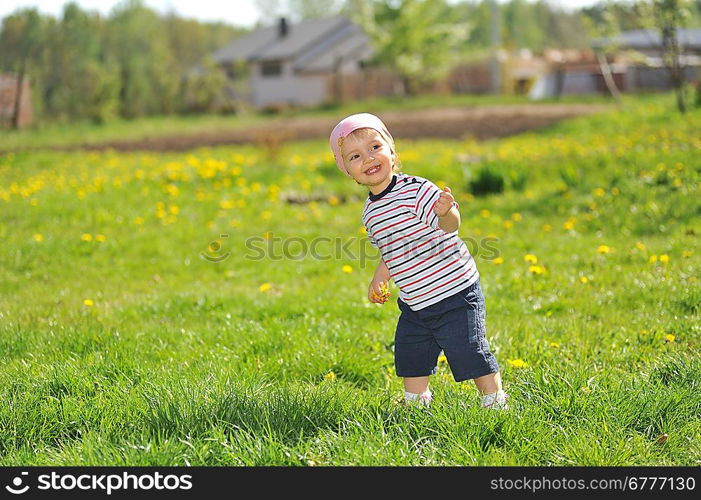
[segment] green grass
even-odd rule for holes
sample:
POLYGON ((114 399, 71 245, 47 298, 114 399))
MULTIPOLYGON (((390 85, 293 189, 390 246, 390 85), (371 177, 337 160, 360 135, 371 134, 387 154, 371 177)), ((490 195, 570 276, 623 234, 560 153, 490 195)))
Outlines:
POLYGON ((0 157, 0 438, 0 465, 689 465, 701 464, 701 387, 699 266, 701 110, 680 118, 668 97, 655 100, 627 100, 625 109, 559 124, 544 131, 486 143, 397 140, 405 171, 451 186, 460 203, 462 236, 476 257, 487 302, 487 334, 514 411, 499 413, 482 411, 473 383, 455 384, 445 363, 431 382, 435 400, 430 410, 401 406, 402 381, 394 375, 392 345, 398 311, 394 285, 391 300, 383 306, 370 304, 365 296, 377 257, 359 229, 364 189, 339 174, 323 140, 287 144, 276 161, 254 146, 203 149, 184 154, 23 152, 0 157), (266 240, 279 253, 285 240, 292 255, 316 240, 318 253, 334 254, 336 238, 349 249, 335 258, 251 258, 266 240), (508 180, 503 193, 474 198, 468 191, 471 179, 487 164, 497 167, 508 180), (321 202, 291 205, 282 200, 293 193, 317 196, 321 202), (536 255, 539 274, 523 258, 536 255), (217 264, 200 256, 222 256, 231 254, 217 264), (216 238, 222 242, 219 251, 207 247, 216 238))
MULTIPOLYGON (((63 147, 140 139, 146 137, 154 138, 172 135, 203 134, 218 133, 269 124, 295 117, 340 117, 370 109, 376 112, 459 106, 479 106, 525 104, 533 103, 523 96, 479 95, 430 95, 413 98, 382 98, 350 102, 339 105, 327 105, 306 109, 289 109, 276 115, 249 111, 234 115, 196 115, 151 117, 132 120, 115 120, 102 125, 88 123, 46 123, 18 131, 2 130, 0 134, 0 151, 48 147, 63 147)), ((565 97, 558 102, 569 103, 610 103, 606 96, 583 96, 579 97, 565 97)))

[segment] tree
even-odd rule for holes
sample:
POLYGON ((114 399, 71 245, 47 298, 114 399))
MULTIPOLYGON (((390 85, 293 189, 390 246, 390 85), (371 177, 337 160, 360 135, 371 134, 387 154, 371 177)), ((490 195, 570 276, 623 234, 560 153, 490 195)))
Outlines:
POLYGON ((24 82, 29 67, 33 58, 41 47, 41 18, 37 10, 33 8, 19 11, 14 15, 6 17, 3 21, 2 33, 0 35, 0 52, 5 60, 3 65, 12 69, 17 73, 17 80, 12 124, 13 128, 19 128, 19 123, 24 82))
POLYGON ((341 10, 342 2, 338 0, 288 0, 288 7, 290 14, 299 19, 312 19, 332 16, 336 14, 341 10))
POLYGON ((282 12, 282 6, 280 0, 255 0, 256 6, 260 12, 261 16, 261 21, 265 24, 269 24, 274 22, 281 16, 282 12))
POLYGON ((678 38, 678 31, 690 14, 690 3, 686 0, 654 0, 654 18, 662 36, 663 56, 664 62, 669 72, 671 82, 676 94, 678 110, 682 113, 688 112, 684 94, 685 70, 680 61, 680 50, 678 38))
POLYGON ((372 40, 376 55, 373 62, 394 68, 402 78, 404 93, 413 94, 423 87, 443 76, 451 66, 460 47, 469 37, 470 30, 468 24, 452 18, 450 6, 443 0, 356 0, 349 3, 348 9, 352 18, 363 27, 372 40))
POLYGON ((120 71, 120 114, 128 118, 153 114, 170 113, 175 112, 177 93, 179 88, 180 76, 168 43, 167 31, 155 12, 145 7, 141 0, 128 0, 116 6, 111 14, 108 23, 108 35, 106 51, 106 59, 120 71))

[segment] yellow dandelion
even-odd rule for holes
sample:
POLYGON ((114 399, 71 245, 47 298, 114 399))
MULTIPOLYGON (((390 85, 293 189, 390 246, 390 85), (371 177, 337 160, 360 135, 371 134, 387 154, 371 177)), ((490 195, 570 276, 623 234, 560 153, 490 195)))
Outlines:
POLYGON ((658 258, 658 256, 653 254, 654 255, 650 255, 649 260, 650 263, 654 263, 657 262, 658 258))
POLYGON ((668 263, 669 261, 669 257, 667 254, 663 254, 659 256, 659 261, 663 263, 668 263))
POLYGON ((533 265, 529 266, 529 271, 533 274, 535 274, 540 275, 545 273, 545 268, 541 266, 537 265, 533 265))
POLYGON ((358 229, 359 234, 363 235, 367 234, 367 231, 365 227, 364 226, 360 226, 359 231, 358 229))
POLYGON ((548 224, 545 224, 542 229, 545 232, 551 232, 552 230, 552 225, 548 224))
POLYGON ((576 218, 572 217, 566 221, 563 225, 563 229, 568 230, 573 230, 575 226, 576 222, 576 218))
POLYGON ((447 363, 447 357, 443 354, 441 354, 438 358, 438 364, 447 363))
POLYGON ((261 292, 265 292, 271 289, 272 285, 269 283, 264 283, 259 286, 259 291, 261 292))
POLYGON ((335 206, 339 204, 340 202, 339 198, 337 196, 333 195, 331 196, 329 196, 327 200, 330 205, 335 206))
POLYGON ((684 250, 682 254, 683 259, 684 258, 688 258, 691 257, 692 253, 692 251, 688 250, 684 250))
POLYGON ((598 197, 602 197, 606 194, 605 190, 599 187, 594 190, 593 194, 598 197))
POLYGON ((635 246, 636 246, 637 249, 642 251, 646 250, 646 247, 642 242, 638 241, 635 246))
POLYGON ((486 209, 482 209, 480 212, 480 216, 484 218, 488 218, 491 214, 490 210, 486 209))
POLYGON ((89 299, 84 299, 83 304, 88 307, 93 307, 94 305, 94 304, 93 300, 89 299))
POLYGON ((679 188, 677 187, 681 187, 683 184, 682 180, 679 178, 675 178, 673 182, 673 186, 679 188))
POLYGON ((99 234, 95 236, 95 240, 99 242, 104 242, 106 239, 105 235, 101 234, 99 234))
POLYGON ((549 343, 550 347, 557 348, 561 347, 559 346, 561 345, 557 342, 551 342, 549 343))
POLYGON ((616 187, 613 187, 611 190, 612 195, 617 196, 620 194, 620 189, 616 187))
POLYGON ((516 213, 512 214, 512 220, 516 222, 521 221, 522 219, 522 215, 519 213, 516 213))
POLYGON ((584 284, 588 283, 589 279, 585 276, 580 276, 579 278, 580 282, 584 284))
POLYGON ((175 197, 178 196, 179 192, 179 187, 178 189, 177 185, 171 183, 165 186, 165 189, 171 197, 175 197))
POLYGON ((134 223, 137 225, 142 225, 144 222, 144 218, 142 217, 135 217, 134 219, 134 223))
POLYGON ((342 271, 349 274, 353 272, 353 270, 352 266, 348 265, 343 265, 342 267, 342 271))
POLYGON ((268 220, 272 218, 272 212, 267 210, 262 212, 261 213, 261 218, 265 220, 268 220))
POLYGON ((499 265, 504 263, 504 258, 502 257, 497 257, 491 261, 493 263, 499 265))
POLYGON ((240 227, 241 225, 241 221, 237 219, 232 219, 230 222, 230 227, 240 227))
POLYGON ((512 221, 510 220, 505 220, 503 223, 503 225, 505 229, 509 229, 513 228, 514 225, 512 221))
POLYGON ((511 367, 519 369, 526 368, 528 365, 525 361, 519 358, 515 359, 507 359, 507 362, 511 367))
POLYGON ((532 254, 526 254, 524 257, 524 261, 528 262, 532 264, 537 264, 538 260, 536 256, 532 254))
POLYGON ((613 250, 612 248, 606 245, 600 245, 601 246, 598 246, 596 252, 602 254, 606 254, 612 252, 613 250))
POLYGON ((43 241, 43 237, 42 234, 38 233, 35 233, 33 236, 34 241, 38 242, 42 242, 43 241))
POLYGON ((332 381, 336 380, 337 376, 336 375, 333 371, 331 371, 324 375, 324 380, 328 381, 332 381))
POLYGON ((670 343, 675 341, 675 335, 669 333, 664 335, 665 340, 670 343))
POLYGON ((263 236, 266 240, 270 240, 273 236, 275 234, 271 231, 266 231, 263 235, 263 236))
POLYGON ((87 242, 92 241, 93 238, 91 234, 87 233, 83 233, 81 236, 81 240, 87 242))

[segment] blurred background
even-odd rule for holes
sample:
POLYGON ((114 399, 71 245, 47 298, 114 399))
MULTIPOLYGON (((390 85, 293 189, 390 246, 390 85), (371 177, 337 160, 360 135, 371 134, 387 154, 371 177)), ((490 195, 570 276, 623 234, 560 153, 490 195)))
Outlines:
POLYGON ((302 109, 337 106, 348 102, 378 98, 479 94, 522 96, 533 101, 571 96, 608 95, 618 100, 620 93, 679 90, 678 108, 694 104, 701 59, 701 0, 610 1, 444 0, 244 0, 225 5, 215 2, 125 0, 121 2, 78 1, 65 3, 58 1, 5 1, 0 9, 0 120, 5 128, 18 128, 60 122, 88 121, 94 123, 156 115, 282 113, 302 109))

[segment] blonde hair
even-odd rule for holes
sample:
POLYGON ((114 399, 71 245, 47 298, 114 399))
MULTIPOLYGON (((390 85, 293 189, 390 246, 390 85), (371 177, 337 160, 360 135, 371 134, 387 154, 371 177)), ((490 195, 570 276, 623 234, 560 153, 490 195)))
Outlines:
MULTIPOLYGON (((401 172, 401 162, 393 140, 385 135, 381 130, 377 130, 373 128, 360 128, 351 132, 345 139, 351 138, 356 139, 365 139, 371 136, 375 133, 379 133, 382 138, 389 146, 394 156, 394 163, 392 167, 393 172, 397 173, 401 172)), ((340 145, 341 155, 342 153, 342 149, 344 140, 340 145)), ((345 158, 343 158, 343 161, 345 165, 345 158)))

